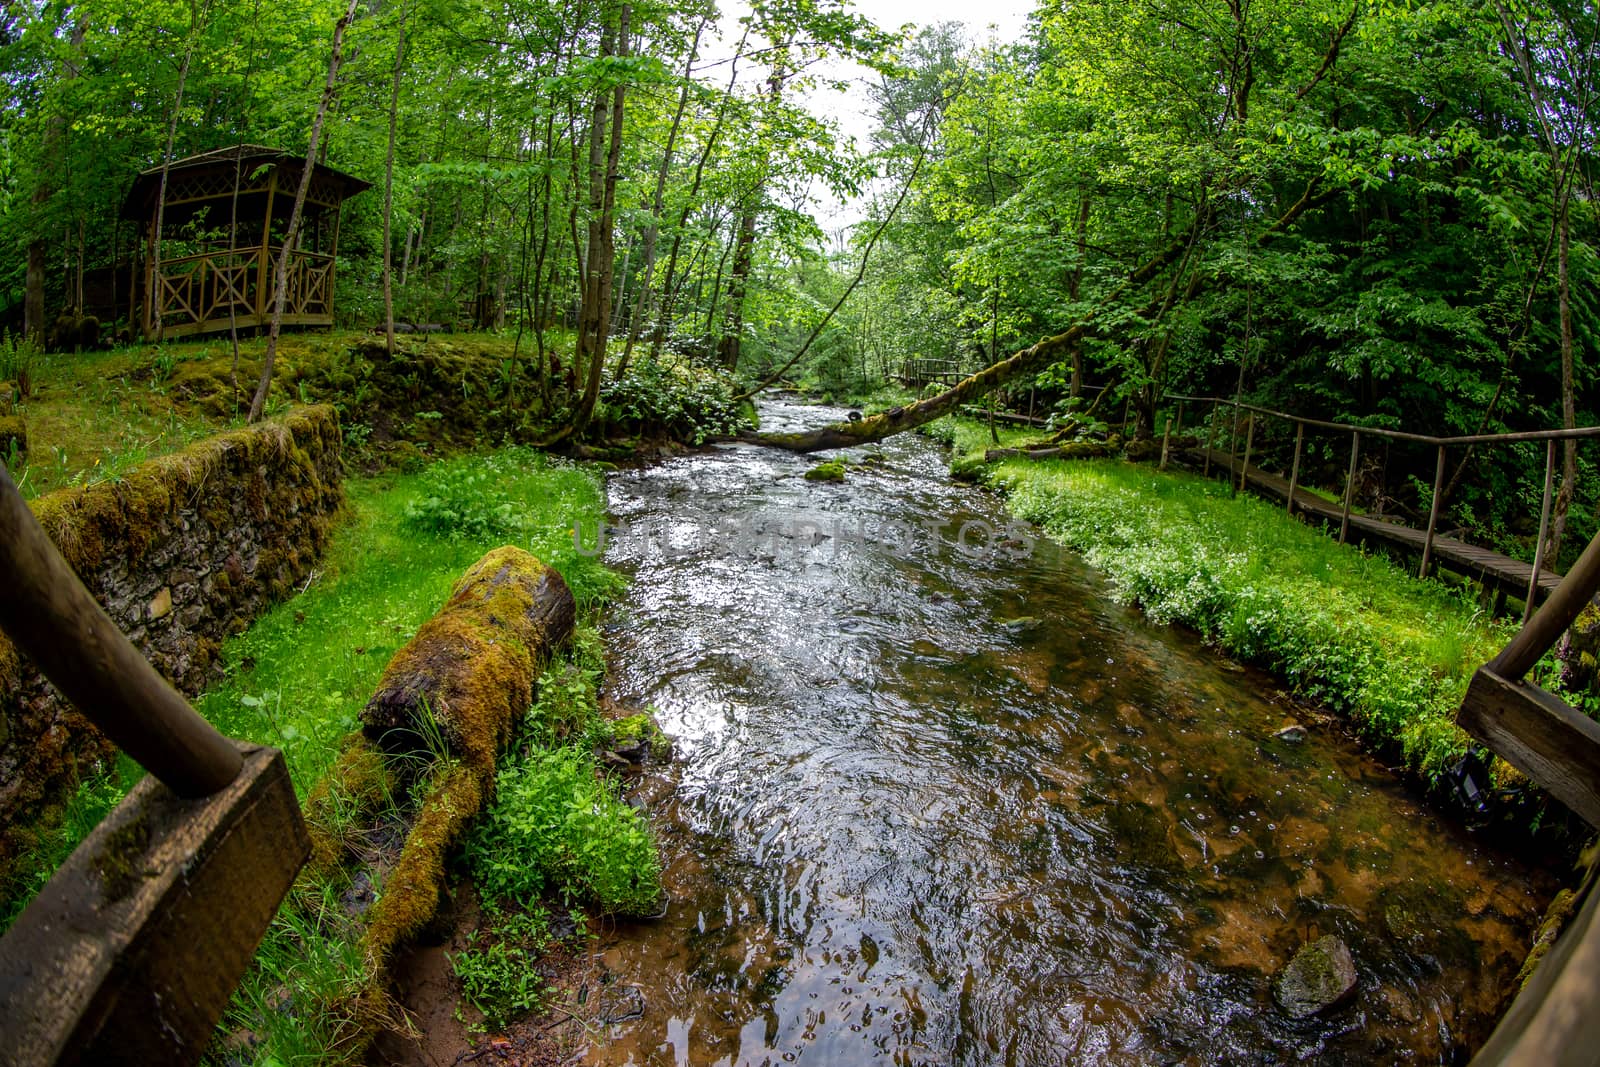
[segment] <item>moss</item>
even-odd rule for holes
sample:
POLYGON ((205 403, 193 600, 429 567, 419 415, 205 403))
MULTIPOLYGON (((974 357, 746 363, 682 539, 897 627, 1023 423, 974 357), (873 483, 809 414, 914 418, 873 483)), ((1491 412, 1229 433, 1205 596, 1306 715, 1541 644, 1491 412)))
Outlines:
POLYGON ((444 883, 444 862, 448 852, 483 808, 487 787, 472 767, 461 764, 444 764, 422 804, 398 862, 385 883, 381 896, 370 909, 362 942, 363 954, 374 974, 383 975, 395 948, 422 930, 434 919, 444 883))
POLYGON ((576 604, 560 575, 523 550, 508 546, 491 551, 470 568, 456 585, 448 602, 391 660, 376 693, 361 714, 368 734, 391 748, 421 748, 436 733, 451 752, 489 781, 494 773, 496 752, 508 740, 512 725, 531 702, 541 659, 570 635, 576 604))
POLYGON ((818 464, 805 473, 804 478, 809 481, 840 483, 846 479, 846 471, 843 462, 838 460, 834 460, 818 464))
POLYGON ((381 808, 393 794, 394 778, 381 753, 363 734, 356 732, 346 737, 333 764, 308 795, 304 806, 305 820, 312 847, 308 863, 312 871, 323 877, 333 878, 349 852, 348 832, 381 808))
POLYGON ((1532 978, 1538 965, 1553 946, 1576 911, 1580 900, 1579 895, 1570 889, 1562 889, 1555 895, 1536 934, 1529 952, 1514 982, 1517 989, 1521 990, 1532 978))
POLYGON ((26 424, 22 416, 13 414, 0 414, 0 461, 8 460, 13 453, 24 454, 28 451, 28 440, 26 424))
POLYGON ((641 712, 609 723, 610 747, 620 754, 637 753, 641 758, 652 752, 662 752, 670 748, 670 742, 649 713, 641 712))
POLYGON ((104 897, 109 903, 120 900, 130 892, 143 873, 143 857, 149 845, 150 831, 145 811, 140 809, 130 821, 113 829, 108 835, 104 845, 93 859, 93 865, 102 882, 104 897))

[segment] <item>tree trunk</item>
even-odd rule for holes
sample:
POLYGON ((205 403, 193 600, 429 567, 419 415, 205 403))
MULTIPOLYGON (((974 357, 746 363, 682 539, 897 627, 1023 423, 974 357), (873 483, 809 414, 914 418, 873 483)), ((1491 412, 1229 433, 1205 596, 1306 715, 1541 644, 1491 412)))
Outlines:
POLYGON ((198 8, 192 10, 190 30, 181 66, 167 133, 158 192, 155 228, 154 257, 152 273, 157 289, 154 306, 155 340, 161 340, 164 326, 160 303, 161 265, 160 258, 165 204, 177 126, 202 11, 198 8))
POLYGON ((689 192, 675 228, 662 287, 662 299, 652 334, 652 356, 658 356, 666 336, 677 291, 674 284, 684 229, 697 201, 706 165, 720 137, 733 96, 739 62, 748 40, 749 28, 747 24, 730 64, 729 82, 719 106, 712 129, 697 160, 689 192))
MULTIPOLYGON (((40 216, 54 193, 50 183, 42 174, 31 198, 35 217, 30 221, 36 235, 28 242, 26 255, 24 306, 24 335, 42 348, 46 341, 45 297, 44 290, 48 249, 43 236, 40 216)), ((61 155, 61 140, 66 131, 65 115, 57 109, 45 125, 43 163, 52 167, 61 155)), ((81 7, 72 29, 69 41, 73 53, 81 53, 87 29, 87 15, 81 13, 81 7)), ((68 82, 79 76, 79 66, 75 61, 67 64, 61 81, 68 82)))
POLYGON ((392 213, 393 205, 393 172, 397 131, 398 101, 402 77, 408 6, 402 8, 397 34, 397 42, 392 76, 385 163, 383 221, 383 265, 382 270, 386 350, 391 356, 395 348, 393 297, 392 213))
POLYGON ((651 293, 661 219, 664 208, 664 195, 677 140, 692 84, 692 71, 707 19, 703 15, 697 25, 685 64, 679 99, 664 148, 652 202, 652 214, 643 239, 641 281, 634 312, 617 373, 619 379, 625 375, 633 349, 653 308, 651 293))
MULTIPOLYGON (((1562 198, 1559 209, 1559 238, 1557 268, 1558 306, 1560 332, 1562 429, 1573 429, 1576 423, 1574 371, 1574 337, 1571 304, 1569 264, 1570 236, 1569 210, 1570 198, 1565 188, 1557 193, 1562 198)), ((1555 498, 1544 557, 1549 567, 1556 568, 1574 493, 1577 473, 1577 439, 1569 439, 1563 442, 1562 482, 1555 498)))
POLYGON ((758 185, 753 191, 739 219, 728 280, 723 330, 716 346, 721 367, 731 372, 737 369, 741 351, 743 319, 743 305, 749 274, 753 259, 753 248, 756 236, 756 199, 761 195, 762 187, 758 185))
MULTIPOLYGON (((587 325, 580 324, 579 348, 588 347, 587 381, 571 429, 572 435, 582 435, 597 403, 605 360, 614 274, 614 232, 615 192, 619 177, 626 84, 620 79, 613 90, 610 112, 610 139, 603 175, 597 173, 597 153, 591 148, 591 180, 601 177, 599 217, 591 222, 589 277, 587 292, 592 293, 592 307, 587 296, 581 317, 587 325)), ((621 6, 616 34, 616 54, 625 59, 628 55, 631 5, 625 3, 621 6)), ((599 93, 595 117, 603 128, 605 124, 604 95, 599 93)), ((607 44, 602 42, 602 55, 610 52, 607 44)), ((591 146, 599 146, 600 140, 596 134, 591 146)), ((591 190, 591 206, 595 194, 591 190)))
POLYGON ((347 8, 336 24, 327 76, 311 129, 307 151, 289 221, 278 256, 274 274, 273 308, 261 374, 247 418, 252 423, 258 421, 264 409, 272 378, 277 346, 286 302, 288 265, 301 220, 305 200, 312 178, 317 149, 328 110, 335 94, 345 31, 354 17, 361 0, 349 0, 347 8))
MULTIPOLYGON (((807 432, 744 435, 742 439, 802 453, 869 443, 918 427, 971 402, 1019 374, 1039 368, 1064 355, 1084 339, 1104 313, 1161 274, 1169 266, 1186 256, 1209 216, 1201 212, 1175 242, 1130 273, 1125 281, 1067 328, 972 375, 941 394, 853 422, 837 423, 807 432)), ((1313 179, 1302 195, 1287 211, 1253 239, 1260 246, 1281 234, 1306 211, 1331 197, 1331 193, 1319 193, 1320 179, 1313 179)), ((1139 316, 1153 315, 1169 300, 1165 291, 1138 310, 1139 316)))

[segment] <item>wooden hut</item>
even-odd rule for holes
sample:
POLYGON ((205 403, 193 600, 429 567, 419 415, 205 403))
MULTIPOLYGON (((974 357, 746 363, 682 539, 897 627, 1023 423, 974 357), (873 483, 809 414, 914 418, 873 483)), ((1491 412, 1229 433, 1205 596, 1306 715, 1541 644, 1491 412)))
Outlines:
MULTIPOLYGON (((162 167, 141 171, 124 201, 122 216, 143 226, 143 258, 130 294, 129 320, 146 340, 169 339, 224 330, 267 326, 272 312, 273 275, 306 159, 289 153, 260 145, 238 145, 174 161, 167 170, 165 204, 157 233, 162 167)), ((333 322, 335 268, 342 201, 369 188, 371 184, 322 164, 316 164, 304 204, 299 237, 289 259, 284 325, 331 326, 333 322)))

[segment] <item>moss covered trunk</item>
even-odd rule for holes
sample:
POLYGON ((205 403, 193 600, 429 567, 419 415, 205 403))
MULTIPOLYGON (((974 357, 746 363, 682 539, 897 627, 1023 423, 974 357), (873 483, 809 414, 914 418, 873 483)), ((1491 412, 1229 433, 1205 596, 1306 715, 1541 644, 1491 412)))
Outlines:
POLYGON ((577 607, 561 575, 522 549, 506 546, 487 553, 458 581, 447 604, 392 658, 376 691, 361 715, 366 734, 387 748, 444 748, 472 768, 486 783, 494 774, 496 753, 509 736, 514 722, 532 703, 534 683, 545 659, 571 635, 577 607))

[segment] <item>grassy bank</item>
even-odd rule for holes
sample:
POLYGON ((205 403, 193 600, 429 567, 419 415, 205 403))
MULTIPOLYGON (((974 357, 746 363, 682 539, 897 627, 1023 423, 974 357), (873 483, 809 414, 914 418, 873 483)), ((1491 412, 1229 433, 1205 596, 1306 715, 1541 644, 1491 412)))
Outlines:
POLYGON ((1386 558, 1345 545, 1286 515, 1282 508, 1246 495, 1232 496, 1224 483, 1115 460, 1063 461, 1008 460, 982 467, 982 451, 990 445, 987 427, 963 420, 946 431, 954 447, 954 461, 1005 494, 1014 513, 1041 526, 1109 576, 1120 597, 1141 607, 1153 621, 1188 625, 1235 658, 1274 672, 1300 694, 1346 716, 1369 742, 1401 752, 1407 765, 1431 780, 1468 747, 1468 738, 1451 720, 1473 671, 1502 648, 1514 627, 1489 620, 1464 592, 1412 577, 1386 558))

